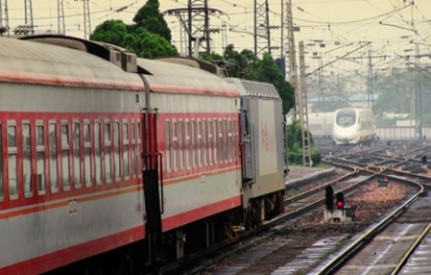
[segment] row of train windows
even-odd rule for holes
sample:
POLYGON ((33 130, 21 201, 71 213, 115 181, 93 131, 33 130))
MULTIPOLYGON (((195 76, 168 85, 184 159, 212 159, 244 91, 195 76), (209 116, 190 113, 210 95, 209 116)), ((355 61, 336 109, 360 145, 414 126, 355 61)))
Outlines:
POLYGON ((104 182, 109 183, 120 180, 121 178, 128 179, 140 176, 141 163, 140 158, 140 121, 94 121, 84 120, 84 122, 74 121, 49 122, 46 127, 43 121, 37 121, 35 126, 28 121, 23 121, 19 124, 12 120, 7 122, 7 139, 2 139, 2 125, 0 125, 0 172, 0 201, 3 201, 5 190, 7 190, 11 200, 19 199, 21 189, 25 197, 33 197, 33 186, 37 186, 37 192, 40 196, 45 194, 48 187, 51 193, 70 190, 72 184, 74 189, 80 189, 83 185, 88 188, 96 185, 100 185, 104 182), (3 176, 5 164, 7 164, 7 176, 3 176), (3 150, 6 150, 6 156, 4 160, 3 150), (7 143, 4 147, 2 141, 7 143))
POLYGON ((239 151, 238 146, 239 142, 238 127, 238 120, 231 118, 214 119, 180 120, 165 120, 165 128, 166 166, 167 172, 173 172, 185 169, 189 169, 225 163, 234 162, 238 160, 239 151))

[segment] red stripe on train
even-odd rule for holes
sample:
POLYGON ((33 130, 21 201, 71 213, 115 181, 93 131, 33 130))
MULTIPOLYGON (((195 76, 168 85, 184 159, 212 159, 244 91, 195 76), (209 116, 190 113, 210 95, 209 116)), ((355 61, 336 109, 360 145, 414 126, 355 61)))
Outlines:
MULTIPOLYGON (((22 275, 43 273, 92 256, 138 241, 144 238, 146 229, 142 226, 126 230, 121 232, 67 248, 12 265, 4 267, 0 267, 0 274, 20 274, 22 275)), ((195 220, 237 207, 241 206, 241 197, 237 196, 226 200, 221 201, 193 210, 163 220, 163 231, 165 232, 174 228, 179 227, 195 220)))

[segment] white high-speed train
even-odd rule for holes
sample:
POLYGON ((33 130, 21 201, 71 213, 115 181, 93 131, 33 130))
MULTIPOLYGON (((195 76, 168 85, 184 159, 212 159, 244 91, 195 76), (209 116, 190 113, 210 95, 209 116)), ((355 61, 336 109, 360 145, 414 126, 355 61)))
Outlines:
POLYGON ((343 108, 335 111, 333 128, 332 137, 333 141, 337 144, 359 144, 368 142, 373 141, 376 137, 376 130, 374 118, 372 111, 368 109, 354 108, 343 108))

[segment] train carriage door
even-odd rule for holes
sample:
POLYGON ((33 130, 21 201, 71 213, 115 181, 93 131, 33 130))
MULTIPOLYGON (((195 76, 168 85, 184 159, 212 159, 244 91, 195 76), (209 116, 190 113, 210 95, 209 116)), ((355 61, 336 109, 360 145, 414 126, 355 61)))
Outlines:
POLYGON ((158 248, 161 241, 161 234, 162 230, 161 215, 163 212, 163 189, 162 162, 161 155, 157 149, 157 112, 146 109, 142 115, 142 146, 143 168, 143 183, 146 214, 145 219, 145 225, 146 239, 148 243, 148 248, 150 263, 154 267, 157 263, 158 248))
POLYGON ((243 179, 245 183, 254 183, 255 178, 254 155, 254 125, 249 115, 250 104, 250 100, 242 97, 241 102, 242 107, 240 120, 241 118, 242 140, 243 145, 242 147, 243 175, 243 179))

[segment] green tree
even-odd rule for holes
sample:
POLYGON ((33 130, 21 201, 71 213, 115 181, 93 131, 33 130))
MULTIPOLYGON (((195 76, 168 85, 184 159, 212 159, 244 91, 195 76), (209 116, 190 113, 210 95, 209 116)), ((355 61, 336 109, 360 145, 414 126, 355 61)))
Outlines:
POLYGON ((226 69, 229 76, 270 83, 274 85, 278 92, 283 102, 283 114, 287 114, 290 109, 294 106, 294 88, 285 80, 284 76, 274 60, 269 54, 265 54, 262 60, 257 57, 251 50, 244 50, 240 52, 235 50, 233 45, 229 44, 226 48, 222 57, 216 54, 205 55, 200 57, 208 61, 215 62, 224 61, 228 64, 226 69))
POLYGON ((149 58, 153 58, 175 56, 179 55, 177 49, 170 43, 171 35, 170 31, 167 25, 159 11, 159 4, 158 0, 149 0, 138 12, 134 19, 137 24, 127 25, 122 20, 109 20, 96 27, 95 31, 91 34, 90 39, 96 41, 101 41, 113 44, 124 48, 136 54, 140 57, 149 58))
POLYGON ((135 23, 137 28, 143 27, 152 33, 157 34, 163 37, 168 41, 171 42, 171 32, 159 9, 159 0, 148 0, 146 4, 142 7, 138 11, 133 20, 135 23))

